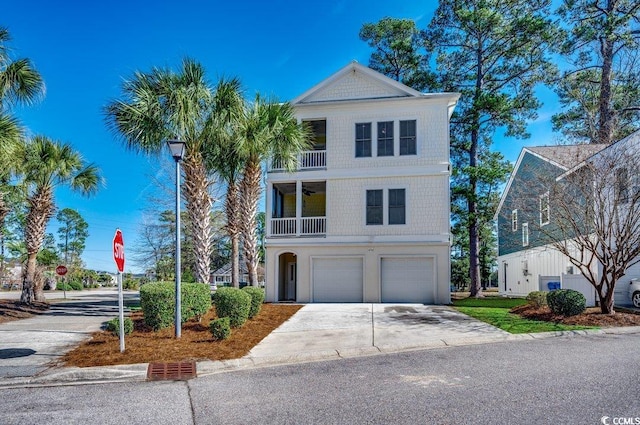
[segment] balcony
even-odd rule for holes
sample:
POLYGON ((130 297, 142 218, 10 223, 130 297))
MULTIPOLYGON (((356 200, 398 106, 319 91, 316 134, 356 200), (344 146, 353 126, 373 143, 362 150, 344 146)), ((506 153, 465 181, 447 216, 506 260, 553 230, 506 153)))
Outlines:
POLYGON ((326 181, 304 182, 299 181, 273 184, 271 195, 271 213, 268 219, 268 237, 314 237, 326 235, 326 181))
MULTIPOLYGON (((313 150, 311 151, 304 151, 299 154, 297 158, 297 165, 296 169, 300 171, 305 170, 319 169, 326 168, 326 150, 313 150)), ((280 160, 274 160, 270 163, 267 171, 270 172, 287 171, 280 160)))
POLYGON ((304 217, 300 218, 274 218, 269 222, 271 223, 270 236, 276 237, 291 236, 289 237, 310 236, 324 236, 326 233, 326 217, 304 217))

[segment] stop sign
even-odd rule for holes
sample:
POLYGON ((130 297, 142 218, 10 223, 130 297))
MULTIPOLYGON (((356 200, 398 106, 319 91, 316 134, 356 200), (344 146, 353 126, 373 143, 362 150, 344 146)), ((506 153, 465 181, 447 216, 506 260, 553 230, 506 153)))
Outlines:
POLYGON ((67 273, 67 269, 64 265, 60 265, 56 267, 56 272, 58 275, 63 276, 67 273))
POLYGON ((124 243, 122 233, 119 229, 117 229, 113 240, 113 256, 118 270, 121 274, 124 270, 125 259, 124 248, 124 243))

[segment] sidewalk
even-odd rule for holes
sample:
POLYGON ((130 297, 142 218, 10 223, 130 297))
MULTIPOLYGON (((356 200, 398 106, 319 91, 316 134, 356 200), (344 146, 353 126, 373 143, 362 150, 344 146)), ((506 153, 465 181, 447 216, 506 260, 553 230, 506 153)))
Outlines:
MULTIPOLYGON (((117 290, 107 290, 72 292, 67 292, 67 300, 62 300, 63 292, 45 293, 48 300, 53 301, 50 308, 46 313, 29 318, 0 324, 0 382, 5 383, 15 380, 23 380, 27 378, 36 378, 54 366, 56 361, 65 353, 90 336, 92 332, 99 330, 102 324, 118 315, 117 290)), ((1 298, 10 298, 9 293, 0 293, 1 298)), ((138 295, 125 293, 125 299, 138 295)))

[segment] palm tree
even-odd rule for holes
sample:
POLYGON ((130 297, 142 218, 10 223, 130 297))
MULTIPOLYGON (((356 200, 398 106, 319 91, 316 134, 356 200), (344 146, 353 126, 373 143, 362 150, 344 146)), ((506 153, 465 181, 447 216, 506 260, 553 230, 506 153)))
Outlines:
POLYGON ((4 197, 8 189, 8 182, 17 165, 16 161, 11 159, 15 156, 13 152, 23 136, 23 130, 17 120, 8 113, 9 108, 17 104, 31 104, 40 98, 44 93, 44 84, 41 76, 35 69, 29 59, 12 59, 9 54, 9 49, 5 44, 11 40, 9 32, 6 28, 0 26, 0 230, 3 226, 5 217, 9 213, 9 208, 4 197))
POLYGON ((240 198, 239 185, 243 163, 237 148, 237 127, 238 121, 242 115, 245 104, 242 95, 240 80, 234 78, 229 80, 221 79, 217 85, 215 97, 215 121, 211 127, 210 142, 208 146, 207 165, 209 169, 215 172, 224 182, 226 186, 225 203, 225 210, 226 222, 225 229, 231 243, 232 287, 239 287, 239 240, 241 231, 240 222, 240 198))
POLYGON ((6 47, 6 43, 11 40, 8 30, 4 27, 0 27, 0 105, 3 113, 7 104, 11 105, 18 104, 31 104, 40 98, 44 93, 45 87, 41 76, 35 69, 29 59, 24 58, 12 60, 8 53, 9 49, 6 47))
POLYGON ((105 109, 107 124, 116 135, 123 139, 128 149, 148 154, 159 153, 163 148, 167 139, 176 138, 186 143, 186 154, 183 161, 184 181, 183 185, 187 211, 189 216, 196 260, 194 274, 198 282, 204 283, 209 281, 212 233, 211 210, 213 202, 210 190, 212 183, 205 161, 208 152, 207 143, 214 120, 215 107, 213 90, 205 78, 205 69, 198 63, 188 58, 183 60, 180 72, 176 73, 168 69, 153 68, 150 73, 136 72, 133 79, 123 84, 123 99, 110 102, 105 109))
POLYGON ((52 140, 44 136, 37 136, 20 146, 19 155, 24 165, 22 176, 22 184, 26 192, 27 206, 27 213, 25 229, 25 245, 27 252, 27 262, 24 274, 23 287, 21 298, 21 303, 30 304, 34 301, 44 301, 43 286, 44 282, 36 280, 36 258, 44 240, 47 223, 53 215, 55 210, 54 191, 57 186, 66 186, 84 195, 89 195, 96 192, 102 181, 97 168, 93 165, 85 165, 81 155, 68 144, 52 140))
POLYGON ((289 103, 279 103, 275 100, 266 101, 258 95, 254 103, 247 106, 238 126, 238 151, 244 163, 242 178, 240 185, 240 197, 242 201, 240 207, 244 254, 249 276, 249 282, 253 287, 258 285, 257 270, 259 258, 256 229, 257 225, 256 220, 258 202, 262 191, 261 183, 263 174, 262 165, 263 161, 272 159, 282 163, 287 170, 293 170, 297 164, 297 155, 310 147, 310 132, 305 126, 298 124, 293 108, 289 103))

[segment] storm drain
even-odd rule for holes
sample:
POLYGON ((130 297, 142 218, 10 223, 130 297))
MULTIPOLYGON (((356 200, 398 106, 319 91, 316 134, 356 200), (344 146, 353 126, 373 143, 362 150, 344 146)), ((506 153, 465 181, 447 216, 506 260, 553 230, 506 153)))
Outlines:
POLYGON ((147 372, 147 380, 187 380, 196 377, 196 362, 173 362, 169 363, 150 363, 147 372))

